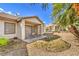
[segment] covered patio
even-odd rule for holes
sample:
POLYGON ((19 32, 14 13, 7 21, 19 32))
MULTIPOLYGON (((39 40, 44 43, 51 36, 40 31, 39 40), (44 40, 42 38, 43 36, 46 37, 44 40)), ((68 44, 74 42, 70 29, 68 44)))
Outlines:
POLYGON ((27 41, 31 41, 34 40, 32 41, 44 38, 44 34, 43 36, 44 32, 44 23, 41 21, 40 20, 38 17, 34 16, 32 17, 27 17, 23 18, 23 20, 21 24, 22 31, 21 29, 22 37, 22 39, 27 42, 27 41))
POLYGON ((36 37, 41 36, 41 24, 30 22, 29 21, 25 21, 25 39, 31 39, 36 37))
POLYGON ((22 41, 29 43, 39 40, 44 39, 42 38, 46 38, 48 37, 44 35, 40 35, 38 36, 32 37, 24 40, 22 41))
POLYGON ((28 21, 25 21, 25 40, 23 40, 29 43, 40 39, 42 39, 46 37, 46 36, 42 34, 42 29, 41 31, 42 27, 40 23, 36 23, 28 21))

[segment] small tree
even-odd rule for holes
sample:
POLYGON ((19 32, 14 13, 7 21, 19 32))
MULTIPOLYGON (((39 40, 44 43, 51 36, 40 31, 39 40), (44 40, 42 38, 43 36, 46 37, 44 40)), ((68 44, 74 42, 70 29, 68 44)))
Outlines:
POLYGON ((69 31, 78 38, 79 38, 79 33, 75 25, 77 22, 79 18, 78 17, 76 14, 76 12, 72 7, 73 4, 69 4, 65 3, 67 4, 53 4, 54 8, 53 13, 53 17, 54 15, 56 20, 54 21, 63 28, 68 28, 69 31))

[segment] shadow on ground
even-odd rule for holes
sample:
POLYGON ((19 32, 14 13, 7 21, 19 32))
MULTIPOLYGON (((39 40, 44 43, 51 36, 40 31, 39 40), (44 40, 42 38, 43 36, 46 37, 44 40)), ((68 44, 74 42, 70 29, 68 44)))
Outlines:
POLYGON ((54 40, 60 38, 61 38, 61 37, 57 35, 52 35, 54 36, 49 36, 43 40, 48 41, 54 40))

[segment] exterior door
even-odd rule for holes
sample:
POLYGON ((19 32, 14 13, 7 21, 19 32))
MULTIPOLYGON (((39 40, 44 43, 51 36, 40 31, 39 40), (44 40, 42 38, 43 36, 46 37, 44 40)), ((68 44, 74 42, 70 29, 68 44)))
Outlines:
POLYGON ((27 38, 31 36, 31 26, 25 26, 25 37, 27 38))

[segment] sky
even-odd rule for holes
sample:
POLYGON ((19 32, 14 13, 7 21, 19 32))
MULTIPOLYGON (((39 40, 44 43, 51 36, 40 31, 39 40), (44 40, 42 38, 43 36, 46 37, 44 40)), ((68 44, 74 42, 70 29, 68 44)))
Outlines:
POLYGON ((22 3, 0 3, 0 12, 4 12, 10 14, 15 15, 16 13, 21 16, 38 16, 46 25, 52 23, 53 22, 51 16, 52 8, 52 6, 53 5, 49 4, 47 9, 45 10, 44 8, 43 10, 40 4, 37 4, 33 5, 35 4, 30 5, 32 4, 22 3))

